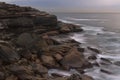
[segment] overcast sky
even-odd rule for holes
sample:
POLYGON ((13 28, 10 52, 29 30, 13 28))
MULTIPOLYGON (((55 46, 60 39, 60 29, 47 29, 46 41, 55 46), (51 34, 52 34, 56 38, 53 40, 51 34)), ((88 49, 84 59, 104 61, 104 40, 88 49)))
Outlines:
POLYGON ((120 11, 120 0, 0 0, 1 1, 12 3, 19 4, 19 5, 23 5, 32 6, 42 10, 53 11, 64 11, 62 12, 66 11, 65 12, 69 11, 74 12, 89 11, 120 11))

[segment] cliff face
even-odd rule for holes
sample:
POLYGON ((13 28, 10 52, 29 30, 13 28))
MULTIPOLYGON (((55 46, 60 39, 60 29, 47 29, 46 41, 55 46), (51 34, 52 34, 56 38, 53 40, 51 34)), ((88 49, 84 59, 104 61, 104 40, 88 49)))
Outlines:
POLYGON ((40 11, 30 7, 21 7, 14 5, 8 4, 1 2, 0 5, 0 67, 0 80, 94 80, 90 77, 85 75, 83 75, 83 69, 87 68, 92 67, 91 63, 90 63, 85 59, 83 54, 84 50, 84 49, 79 47, 79 43, 71 39, 62 41, 57 41, 56 39, 52 38, 52 36, 56 36, 62 34, 72 32, 76 32, 83 31, 80 26, 75 25, 71 24, 63 23, 59 21, 57 21, 57 17, 54 15, 49 14, 45 12, 40 11), (53 74, 48 70, 55 67, 55 71, 57 70, 56 69, 68 71, 67 74, 71 76, 67 76, 67 78, 60 77, 60 75, 66 76, 66 73, 63 72, 63 74, 59 73, 59 72, 54 72, 55 75, 58 74, 57 77, 51 78, 50 79, 51 76, 47 74, 49 71, 51 75, 53 74), (70 69, 72 68, 76 69, 77 73, 82 74, 80 75, 74 75, 74 72, 69 72, 69 68, 70 69))
POLYGON ((41 26, 39 25, 45 26, 49 26, 53 27, 57 26, 57 17, 55 15, 51 15, 45 12, 37 10, 33 8, 29 7, 21 7, 14 5, 12 5, 4 3, 0 3, 0 20, 3 22, 0 24, 3 24, 10 28, 12 27, 16 28, 21 27, 26 27, 41 26))

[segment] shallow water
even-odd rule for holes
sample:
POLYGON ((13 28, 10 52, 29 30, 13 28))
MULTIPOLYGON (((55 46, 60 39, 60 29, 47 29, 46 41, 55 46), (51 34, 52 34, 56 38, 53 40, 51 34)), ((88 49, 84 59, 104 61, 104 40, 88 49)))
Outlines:
MULTIPOLYGON (((85 72, 87 73, 84 73, 91 76, 96 80, 120 80, 120 47, 120 14, 69 14, 65 13, 67 14, 57 14, 61 21, 68 23, 73 23, 79 25, 83 24, 82 25, 85 32, 81 33, 75 33, 71 35, 70 34, 70 38, 74 39, 82 44, 83 42, 82 47, 86 48, 87 46, 91 46, 96 48, 100 50, 101 50, 102 53, 100 54, 96 54, 97 58, 96 62, 99 64, 99 68, 98 66, 94 66, 94 67, 90 69, 86 69, 85 72)), ((94 53, 86 50, 86 52, 84 54, 86 57, 93 54, 94 53)))

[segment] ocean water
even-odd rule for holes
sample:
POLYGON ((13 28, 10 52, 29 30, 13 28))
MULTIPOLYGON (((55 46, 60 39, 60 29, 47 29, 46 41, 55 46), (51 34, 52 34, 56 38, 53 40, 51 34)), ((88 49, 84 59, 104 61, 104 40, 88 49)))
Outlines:
MULTIPOLYGON (((67 23, 72 23, 78 25, 82 25, 85 32, 79 33, 74 33, 68 37, 74 39, 79 42, 84 43, 81 46, 85 48, 88 46, 94 47, 99 49, 100 51, 101 49, 101 54, 97 54, 97 60, 90 62, 97 62, 99 64, 99 68, 98 66, 94 66, 94 67, 90 69, 86 69, 85 72, 87 73, 84 73, 91 76, 96 80, 120 80, 120 14, 111 14, 105 13, 107 14, 101 13, 102 14, 95 13, 97 14, 91 13, 72 13, 53 13, 57 15, 59 20, 64 22, 67 23)), ((84 54, 86 57, 86 59, 88 55, 93 55, 93 52, 91 52, 86 49, 85 53, 84 54)))

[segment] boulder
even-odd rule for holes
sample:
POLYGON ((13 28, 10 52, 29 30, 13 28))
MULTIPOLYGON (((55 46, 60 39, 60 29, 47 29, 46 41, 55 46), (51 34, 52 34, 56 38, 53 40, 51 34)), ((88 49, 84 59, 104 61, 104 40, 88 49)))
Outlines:
POLYGON ((58 22, 58 26, 60 29, 61 34, 62 33, 75 32, 80 32, 84 30, 80 27, 80 26, 72 24, 60 22, 58 22))
POLYGON ((96 49, 98 48, 87 47, 88 49, 96 53, 100 54, 100 50, 96 49))
POLYGON ((36 37, 32 36, 32 34, 28 33, 22 33, 22 34, 18 36, 20 37, 18 37, 16 42, 19 46, 23 46, 27 48, 28 48, 32 47, 34 42, 36 41, 36 37))
POLYGON ((43 62, 43 64, 47 66, 47 67, 51 67, 52 69, 53 65, 55 67, 59 65, 57 64, 56 63, 53 57, 44 55, 42 55, 41 58, 43 62))
POLYGON ((64 67, 65 66, 76 68, 82 68, 91 67, 90 63, 86 60, 85 61, 83 54, 82 56, 82 52, 81 54, 77 49, 78 48, 72 48, 64 58, 62 59, 61 63, 64 67))
POLYGON ((16 51, 11 47, 6 45, 1 44, 0 47, 0 59, 6 62, 11 62, 9 63, 14 62, 20 59, 20 57, 16 51))

